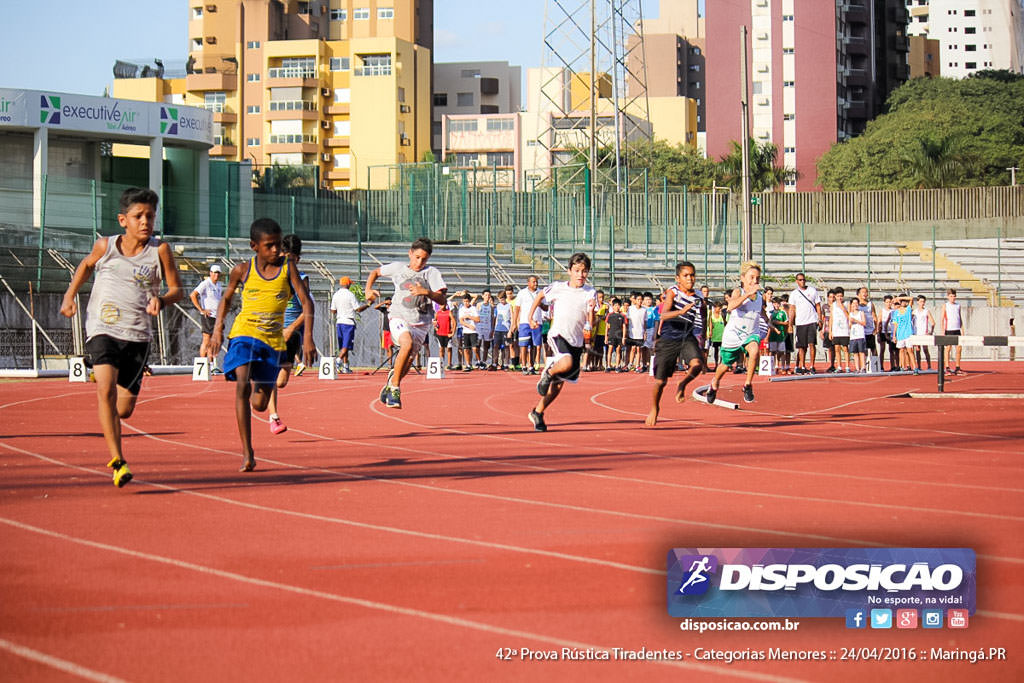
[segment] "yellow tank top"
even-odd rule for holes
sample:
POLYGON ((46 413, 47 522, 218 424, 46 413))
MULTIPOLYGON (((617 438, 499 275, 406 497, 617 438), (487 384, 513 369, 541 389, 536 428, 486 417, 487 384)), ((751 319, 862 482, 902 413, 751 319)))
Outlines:
POLYGON ((286 344, 283 335, 283 324, 284 314, 292 294, 289 277, 289 265, 287 260, 283 263, 277 276, 269 280, 262 277, 258 271, 254 256, 250 262, 248 272, 243 283, 241 310, 233 322, 229 338, 244 336, 259 340, 276 350, 285 350, 286 344))

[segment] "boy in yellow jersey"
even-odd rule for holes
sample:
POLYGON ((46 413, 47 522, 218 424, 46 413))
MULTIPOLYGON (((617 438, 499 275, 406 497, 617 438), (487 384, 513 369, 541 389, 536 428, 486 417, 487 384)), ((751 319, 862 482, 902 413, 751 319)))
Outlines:
POLYGON ((227 380, 237 382, 235 410, 243 451, 242 471, 247 472, 256 469, 251 437, 251 408, 261 412, 266 410, 275 386, 283 353, 287 346, 283 335, 285 310, 294 293, 302 306, 304 364, 310 364, 315 350, 312 337, 314 307, 294 261, 283 254, 282 229, 273 219, 261 218, 253 222, 250 229, 250 246, 256 254, 253 258, 232 268, 227 286, 219 307, 211 343, 211 353, 216 355, 222 343, 224 321, 237 287, 242 286, 242 307, 233 324, 224 363, 224 372, 227 380))

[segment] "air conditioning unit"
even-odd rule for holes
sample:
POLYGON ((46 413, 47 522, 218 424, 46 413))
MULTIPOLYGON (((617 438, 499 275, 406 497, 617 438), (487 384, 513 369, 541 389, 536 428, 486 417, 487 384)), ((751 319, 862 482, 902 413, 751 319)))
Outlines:
POLYGON ((403 105, 400 105, 400 113, 410 113, 412 108, 408 105, 403 105))
POLYGON ((323 97, 328 97, 332 94, 330 89, 328 88, 321 88, 321 93, 323 97))
POLYGON ((402 136, 401 140, 400 141, 401 146, 411 146, 411 140, 410 138, 406 136, 402 136))
POLYGON ((321 127, 324 129, 330 129, 331 127, 331 122, 327 120, 322 120, 321 123, 321 127))
POLYGON ((205 8, 207 12, 216 12, 218 7, 214 4, 207 4, 205 8))
POLYGON ((205 39, 208 44, 216 44, 218 39, 214 36, 207 36, 205 39))
POLYGON ((328 162, 332 160, 332 155, 328 153, 322 153, 321 157, 323 161, 328 162))

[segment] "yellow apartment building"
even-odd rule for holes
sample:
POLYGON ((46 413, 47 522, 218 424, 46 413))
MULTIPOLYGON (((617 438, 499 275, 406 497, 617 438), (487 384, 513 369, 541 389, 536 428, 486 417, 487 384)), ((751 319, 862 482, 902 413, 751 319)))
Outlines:
POLYGON ((418 161, 431 148, 430 127, 433 0, 233 0, 217 2, 187 1, 189 16, 189 47, 184 80, 116 78, 114 96, 200 106, 214 112, 214 144, 210 158, 232 161, 250 160, 257 169, 277 164, 317 166, 320 186, 332 189, 365 188, 372 176, 369 167, 418 161))

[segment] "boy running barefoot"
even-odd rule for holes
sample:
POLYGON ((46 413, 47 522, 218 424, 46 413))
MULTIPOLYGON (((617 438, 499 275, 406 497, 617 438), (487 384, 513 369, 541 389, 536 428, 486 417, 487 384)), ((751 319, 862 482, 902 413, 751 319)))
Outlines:
POLYGON ((702 335, 707 314, 707 305, 701 295, 694 290, 695 280, 695 266, 689 262, 682 262, 676 265, 676 285, 665 290, 660 309, 660 332, 655 345, 655 383, 653 388, 651 409, 645 421, 646 426, 654 426, 658 419, 660 402, 665 385, 676 369, 677 360, 681 357, 687 366, 687 373, 677 386, 675 401, 681 404, 685 399, 685 387, 702 372, 705 361, 702 349, 702 335))
POLYGON ((287 348, 284 332, 284 315, 293 294, 298 296, 302 309, 302 344, 304 365, 312 365, 315 349, 312 337, 314 306, 301 277, 295 260, 285 255, 282 242, 282 229, 273 219, 259 218, 250 226, 250 246, 256 254, 247 262, 239 263, 232 268, 228 285, 221 301, 211 342, 212 352, 215 356, 222 344, 224 323, 236 290, 242 286, 242 307, 232 324, 224 365, 225 379, 236 382, 235 409, 236 419, 243 452, 243 464, 239 471, 248 472, 256 469, 251 432, 251 411, 265 412, 274 392, 279 374, 282 354, 287 348))
POLYGON ((728 299, 727 309, 729 316, 723 335, 721 359, 706 395, 708 403, 714 403, 721 379, 730 364, 741 361, 744 354, 748 357, 745 383, 743 389, 744 402, 751 403, 755 400, 752 388, 753 376, 758 364, 760 337, 757 330, 762 326, 766 329, 771 325, 764 315, 763 298, 759 287, 761 268, 755 261, 743 262, 741 269, 741 287, 734 289, 728 299))
POLYGON ((121 438, 121 420, 132 416, 140 390, 152 335, 151 320, 164 308, 184 298, 170 245, 154 237, 158 197, 151 189, 131 188, 122 193, 117 219, 125 235, 100 238, 79 265, 63 298, 60 312, 70 319, 76 311, 75 295, 95 270, 96 277, 88 304, 86 322, 86 351, 91 357, 97 385, 99 422, 111 457, 106 466, 113 470, 113 484, 120 488, 134 478, 123 456, 121 438), (161 279, 166 279, 168 291, 159 296, 161 279))
POLYGON ((547 427, 544 418, 544 411, 559 395, 565 380, 576 382, 581 368, 581 357, 584 350, 584 331, 593 329, 595 320, 596 290, 586 283, 591 264, 590 257, 583 253, 577 253, 570 256, 568 270, 569 280, 551 283, 534 301, 527 317, 533 329, 540 325, 533 314, 539 306, 545 310, 554 303, 553 316, 548 338, 552 361, 551 365, 545 368, 536 386, 541 399, 528 416, 536 431, 546 431, 547 427))
POLYGON ((401 409, 400 384, 411 368, 414 359, 426 341, 434 315, 433 304, 445 306, 447 288, 438 269, 427 265, 433 246, 432 241, 424 237, 413 242, 408 253, 408 263, 392 262, 370 272, 365 288, 367 304, 375 301, 381 294, 372 287, 380 276, 389 277, 394 284, 395 292, 389 311, 389 322, 392 338, 399 346, 394 368, 389 372, 386 383, 380 392, 379 399, 386 407, 401 409))

